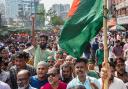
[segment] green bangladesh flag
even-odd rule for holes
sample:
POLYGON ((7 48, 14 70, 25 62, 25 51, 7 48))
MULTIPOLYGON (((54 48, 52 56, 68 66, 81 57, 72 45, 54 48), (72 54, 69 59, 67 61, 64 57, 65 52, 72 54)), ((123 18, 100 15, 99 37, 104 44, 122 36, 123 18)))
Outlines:
POLYGON ((96 36, 102 27, 103 23, 103 0, 74 0, 74 1, 70 10, 68 14, 67 20, 66 21, 62 29, 61 34, 59 39, 59 43, 60 47, 66 51, 71 55, 77 58, 80 58, 83 53, 85 47, 89 42, 92 38, 96 36))

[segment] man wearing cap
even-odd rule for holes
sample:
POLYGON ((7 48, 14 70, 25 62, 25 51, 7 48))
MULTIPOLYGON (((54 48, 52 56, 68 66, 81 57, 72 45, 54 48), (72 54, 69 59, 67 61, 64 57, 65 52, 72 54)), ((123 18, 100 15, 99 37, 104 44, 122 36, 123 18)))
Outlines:
POLYGON ((55 62, 55 60, 53 56, 51 55, 52 56, 48 56, 47 61, 49 68, 52 68, 54 66, 55 62))

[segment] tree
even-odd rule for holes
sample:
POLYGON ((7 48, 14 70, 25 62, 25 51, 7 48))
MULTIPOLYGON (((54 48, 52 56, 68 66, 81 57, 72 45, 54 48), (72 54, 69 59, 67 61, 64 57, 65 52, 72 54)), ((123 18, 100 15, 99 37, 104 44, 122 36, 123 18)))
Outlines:
POLYGON ((50 18, 50 19, 49 23, 54 26, 59 25, 63 25, 64 21, 58 16, 56 15, 56 11, 55 11, 51 9, 49 9, 47 13, 47 16, 51 17, 50 18))
POLYGON ((51 17, 51 22, 53 26, 62 25, 64 24, 64 21, 58 16, 53 16, 55 17, 51 17))
POLYGON ((52 17, 56 16, 56 11, 55 11, 51 9, 49 9, 47 13, 47 16, 52 17))

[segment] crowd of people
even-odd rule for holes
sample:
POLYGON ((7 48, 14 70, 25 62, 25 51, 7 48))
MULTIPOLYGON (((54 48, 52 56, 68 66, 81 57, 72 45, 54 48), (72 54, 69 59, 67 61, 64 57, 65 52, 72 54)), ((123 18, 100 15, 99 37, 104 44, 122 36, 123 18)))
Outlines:
POLYGON ((128 89, 128 39, 127 35, 122 35, 121 33, 113 34, 108 34, 108 43, 109 57, 108 59, 110 68, 108 73, 105 72, 102 65, 104 61, 104 52, 103 37, 102 32, 101 32, 84 48, 82 49, 85 49, 81 58, 75 58, 68 54, 65 50, 60 48, 58 44, 58 36, 54 34, 48 34, 50 35, 40 33, 38 34, 39 36, 32 41, 32 37, 28 35, 29 36, 24 36, 10 35, 10 37, 5 39, 5 38, 1 39, 0 44, 0 89, 102 89, 103 81, 104 77, 107 76, 109 80, 108 85, 109 89, 128 89))

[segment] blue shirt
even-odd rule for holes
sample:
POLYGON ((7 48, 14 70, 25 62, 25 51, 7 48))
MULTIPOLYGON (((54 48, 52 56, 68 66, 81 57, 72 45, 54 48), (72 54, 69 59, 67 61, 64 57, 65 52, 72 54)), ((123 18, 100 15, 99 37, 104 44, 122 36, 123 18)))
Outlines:
POLYGON ((91 82, 92 82, 99 88, 97 89, 101 89, 101 88, 100 84, 96 78, 91 78, 93 77, 86 76, 86 81, 84 83, 80 82, 79 78, 77 77, 73 79, 73 80, 68 83, 67 88, 68 89, 72 87, 76 87, 74 86, 79 85, 85 86, 86 89, 92 89, 90 83, 91 82))
POLYGON ((33 75, 30 79, 30 85, 35 88, 40 89, 40 87, 46 84, 47 82, 48 84, 48 80, 46 79, 42 81, 40 79, 39 81, 36 74, 34 77, 33 75))

